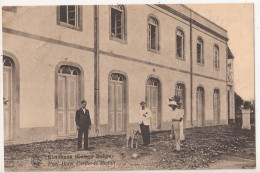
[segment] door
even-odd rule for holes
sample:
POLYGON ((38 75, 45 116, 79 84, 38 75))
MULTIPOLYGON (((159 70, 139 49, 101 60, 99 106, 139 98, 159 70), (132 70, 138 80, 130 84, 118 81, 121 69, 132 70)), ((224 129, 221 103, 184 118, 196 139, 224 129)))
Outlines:
POLYGON ((7 66, 5 65, 9 64, 4 62, 3 76, 3 98, 4 106, 3 104, 4 112, 4 139, 5 141, 9 141, 12 140, 12 65, 10 60, 6 59, 6 61, 10 61, 10 65, 11 66, 7 66))
POLYGON ((156 130, 158 129, 160 124, 158 123, 160 122, 159 115, 159 94, 158 96, 159 90, 159 80, 155 78, 149 78, 147 82, 146 91, 146 97, 147 107, 151 110, 152 114, 152 116, 150 126, 151 130, 156 130))
POLYGON ((78 70, 72 67, 65 66, 62 70, 59 71, 58 78, 58 136, 72 136, 76 135, 76 134, 75 113, 77 109, 77 106, 79 102, 78 97, 78 90, 79 92, 78 83, 78 72, 76 73, 71 72, 71 71, 76 70, 78 70), (65 70, 64 68, 69 68, 65 70))
POLYGON ((111 76, 110 81, 109 101, 110 113, 109 121, 110 127, 110 131, 113 132, 121 132, 125 131, 125 119, 126 121, 125 114, 125 77, 122 75, 117 73, 113 73, 111 76))
POLYGON ((179 83, 176 85, 175 94, 176 95, 180 97, 181 109, 185 110, 184 111, 184 115, 183 120, 184 118, 183 122, 185 123, 183 123, 185 126, 186 118, 185 103, 185 88, 184 84, 179 83))
POLYGON ((204 89, 201 87, 200 86, 197 90, 197 118, 198 126, 202 126, 204 123, 204 89))
POLYGON ((214 91, 213 98, 213 102, 214 118, 214 124, 219 124, 220 122, 220 99, 219 90, 215 89, 214 91))

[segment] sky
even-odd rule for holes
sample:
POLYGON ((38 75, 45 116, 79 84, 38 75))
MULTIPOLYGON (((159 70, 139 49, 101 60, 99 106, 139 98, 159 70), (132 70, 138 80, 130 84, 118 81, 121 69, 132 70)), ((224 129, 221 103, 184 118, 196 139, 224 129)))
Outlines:
POLYGON ((254 5, 249 3, 245 4, 241 3, 239 4, 238 3, 234 4, 184 4, 187 6, 208 19, 227 30, 229 39, 228 44, 235 58, 234 61, 234 73, 235 91, 245 100, 250 100, 254 99, 254 51, 254 5))

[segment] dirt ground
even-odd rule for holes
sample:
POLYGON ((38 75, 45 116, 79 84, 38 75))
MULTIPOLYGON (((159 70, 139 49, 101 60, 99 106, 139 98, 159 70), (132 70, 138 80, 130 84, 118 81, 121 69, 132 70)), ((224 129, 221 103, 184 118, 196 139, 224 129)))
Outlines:
POLYGON ((174 151, 174 142, 169 139, 170 131, 151 132, 151 147, 143 146, 140 134, 138 140, 139 144, 139 148, 125 148, 126 142, 125 135, 94 137, 89 139, 90 151, 76 151, 77 140, 73 139, 46 141, 37 143, 17 145, 6 146, 4 151, 5 159, 4 163, 5 171, 43 171, 82 170, 164 170, 187 169, 242 169, 255 168, 255 134, 254 130, 243 130, 239 127, 234 125, 222 125, 224 126, 201 127, 190 128, 184 130, 186 140, 181 142, 181 152, 174 151))

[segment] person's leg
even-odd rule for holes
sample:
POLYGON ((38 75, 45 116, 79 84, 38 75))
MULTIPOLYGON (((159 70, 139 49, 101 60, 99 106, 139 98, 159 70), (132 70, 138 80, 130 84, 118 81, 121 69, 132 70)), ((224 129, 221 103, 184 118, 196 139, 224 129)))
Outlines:
POLYGON ((80 129, 78 131, 78 149, 81 149, 82 147, 82 139, 83 131, 84 130, 80 129))
POLYGON ((150 130, 148 125, 147 127, 147 143, 149 146, 150 142, 150 130))
POLYGON ((144 125, 142 124, 140 124, 141 133, 142 135, 143 143, 145 146, 145 136, 144 125))
POLYGON ((180 149, 180 128, 179 123, 176 122, 174 125, 175 139, 176 150, 179 151, 180 149))
POLYGON ((174 129, 173 124, 172 122, 170 135, 170 140, 173 140, 174 138, 174 129))
POLYGON ((84 150, 87 150, 88 148, 88 129, 87 127, 84 131, 84 150))
POLYGON ((147 145, 149 144, 149 138, 148 140, 149 136, 149 126, 145 125, 144 126, 144 137, 145 141, 144 144, 147 145))
POLYGON ((180 124, 180 140, 185 140, 185 136, 183 130, 183 121, 182 121, 178 124, 180 124))

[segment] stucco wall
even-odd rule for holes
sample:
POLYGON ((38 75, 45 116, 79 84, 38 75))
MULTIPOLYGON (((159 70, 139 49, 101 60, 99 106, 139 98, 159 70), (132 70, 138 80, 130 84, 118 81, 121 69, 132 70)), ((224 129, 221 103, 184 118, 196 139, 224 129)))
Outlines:
MULTIPOLYGON (((138 122, 137 116, 140 109, 140 101, 145 100, 146 83, 149 76, 157 77, 161 84, 161 105, 162 129, 167 129, 171 118, 171 111, 168 106, 168 98, 175 94, 175 86, 178 81, 185 85, 187 127, 191 126, 190 71, 190 41, 192 41, 193 77, 193 121, 196 122, 196 90, 199 85, 203 86, 205 93, 205 121, 209 123, 213 122, 213 89, 218 88, 220 92, 221 116, 221 123, 227 123, 227 94, 226 73, 226 42, 194 25, 192 31, 192 40, 190 40, 190 26, 189 22, 154 5, 126 5, 126 28, 127 32, 126 43, 111 40, 109 36, 110 21, 109 16, 109 6, 99 6, 99 28, 100 68, 100 124, 107 129, 108 119, 108 91, 109 73, 114 71, 126 74, 128 86, 128 106, 129 123, 134 124, 138 122), (156 16, 159 22, 160 51, 156 53, 147 50, 147 22, 149 14, 156 16), (184 33, 184 61, 176 58, 176 28, 181 28, 184 33), (198 65, 196 61, 196 42, 198 36, 202 37, 204 44, 204 66, 198 65), (213 47, 215 43, 219 46, 220 54, 220 70, 214 70, 213 65, 213 47)), ((55 106, 55 70, 58 64, 63 61, 77 64, 82 68, 84 75, 84 97, 88 102, 88 107, 94 125, 94 17, 94 6, 83 6, 82 23, 82 32, 72 29, 57 25, 57 6, 49 7, 17 7, 17 13, 3 11, 3 50, 11 53, 19 60, 20 70, 20 82, 19 86, 20 94, 19 127, 21 128, 17 139, 22 139, 24 134, 29 134, 30 141, 51 138, 57 138, 57 128, 55 124, 56 111, 55 106), (49 133, 44 135, 44 130, 49 133), (42 137, 36 136, 41 133, 42 137)), ((185 15, 191 15, 190 11, 183 6, 171 6, 185 15)), ((207 26, 225 36, 226 31, 212 24, 207 26)), ((190 16, 206 25, 208 21, 198 16, 190 16)))
POLYGON ((94 65, 92 52, 84 51, 55 44, 48 43, 19 36, 4 33, 3 36, 4 43, 3 50, 10 52, 16 56, 20 65, 20 128, 43 127, 53 127, 55 124, 55 68, 59 62, 64 61, 72 62, 80 65, 84 70, 84 79, 85 93, 83 93, 88 101, 88 107, 90 111, 91 117, 93 120, 94 112, 94 100, 93 102, 94 94, 93 95, 94 87, 93 83, 94 79, 94 74, 93 67, 94 65), (24 44, 29 43, 31 44, 24 44))

